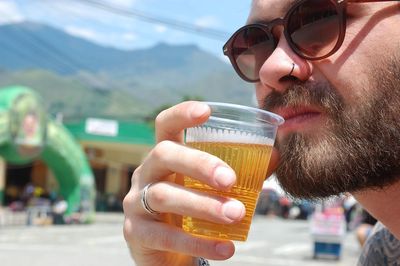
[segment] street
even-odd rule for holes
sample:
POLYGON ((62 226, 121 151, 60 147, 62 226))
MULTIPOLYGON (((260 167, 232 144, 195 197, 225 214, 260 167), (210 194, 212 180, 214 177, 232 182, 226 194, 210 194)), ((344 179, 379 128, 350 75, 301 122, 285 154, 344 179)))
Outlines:
MULTIPOLYGON (((46 226, 40 227, 10 226, 0 227, 0 260, 2 266, 48 266, 52 265, 63 266, 104 266, 115 265, 124 266, 133 265, 126 247, 122 233, 123 214, 98 214, 97 223, 90 225, 46 226)), ((307 221, 293 221, 261 216, 256 216, 251 231, 248 241, 243 243, 237 243, 236 253, 230 260, 222 262, 212 261, 211 266, 221 266, 225 265, 236 266, 242 265, 253 266, 262 265, 281 266, 300 265, 323 266, 345 266, 356 265, 360 249, 352 232, 347 235, 343 244, 343 252, 340 260, 324 259, 313 260, 312 242, 309 232, 309 225, 307 221)))
POLYGON ((340 260, 328 259, 313 259, 313 242, 310 233, 309 222, 300 220, 284 220, 277 218, 269 218, 262 216, 256 216, 252 225, 248 241, 241 243, 237 243, 236 253, 229 261, 223 262, 212 262, 211 265, 221 266, 226 265, 234 266, 247 265, 261 265, 284 266, 296 265, 327 266, 355 266, 360 252, 360 248, 353 233, 348 233, 343 241, 342 254, 340 260))

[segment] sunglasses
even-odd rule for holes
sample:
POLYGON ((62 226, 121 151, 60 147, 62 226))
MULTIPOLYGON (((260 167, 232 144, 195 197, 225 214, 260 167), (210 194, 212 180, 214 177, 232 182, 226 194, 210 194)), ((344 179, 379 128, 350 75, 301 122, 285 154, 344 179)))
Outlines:
POLYGON ((260 79, 259 72, 263 64, 271 55, 277 47, 278 39, 273 32, 275 26, 282 25, 284 29, 283 33, 291 49, 299 56, 307 60, 320 60, 328 57, 335 53, 341 46, 344 39, 346 28, 346 7, 348 3, 380 2, 387 1, 400 1, 398 0, 298 0, 289 10, 284 18, 277 18, 266 24, 259 23, 247 25, 236 31, 223 47, 223 52, 230 60, 235 70, 242 79, 249 82, 258 82, 260 79))

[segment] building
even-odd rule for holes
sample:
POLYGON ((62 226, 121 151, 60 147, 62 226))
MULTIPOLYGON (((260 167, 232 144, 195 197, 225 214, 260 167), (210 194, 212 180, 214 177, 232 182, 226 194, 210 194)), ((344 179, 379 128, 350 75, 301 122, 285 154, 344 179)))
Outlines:
POLYGON ((129 190, 131 185, 131 177, 133 172, 141 163, 155 143, 154 128, 149 123, 111 120, 94 118, 89 118, 78 121, 65 123, 64 125, 72 134, 82 146, 87 156, 95 177, 97 199, 96 200, 96 209, 99 211, 117 211, 122 210, 122 200, 129 190))
POLYGON ((65 123, 51 120, 43 108, 44 104, 38 95, 29 88, 17 86, 0 89, 0 203, 7 205, 18 202, 27 204, 24 195, 27 189, 34 187, 38 192, 36 196, 51 199, 53 195, 61 196, 68 201, 68 214, 79 212, 92 213, 95 208, 99 211, 115 211, 122 210, 122 200, 130 189, 132 173, 141 163, 155 143, 154 130, 153 126, 147 123, 122 121, 91 118, 65 123))

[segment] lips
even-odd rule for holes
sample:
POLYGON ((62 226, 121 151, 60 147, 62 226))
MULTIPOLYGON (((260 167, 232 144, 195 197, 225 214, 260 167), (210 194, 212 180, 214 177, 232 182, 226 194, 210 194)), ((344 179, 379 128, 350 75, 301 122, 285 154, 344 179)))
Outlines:
POLYGON ((287 108, 279 108, 279 109, 272 111, 275 113, 283 117, 285 120, 287 122, 291 120, 302 118, 313 117, 321 114, 321 111, 316 108, 308 107, 303 106, 305 107, 287 108))
POLYGON ((321 121, 321 117, 323 113, 320 109, 310 106, 302 106, 298 107, 294 107, 278 108, 272 111, 281 116, 285 119, 285 122, 279 129, 280 132, 300 132, 308 131, 315 128, 314 123, 321 121))

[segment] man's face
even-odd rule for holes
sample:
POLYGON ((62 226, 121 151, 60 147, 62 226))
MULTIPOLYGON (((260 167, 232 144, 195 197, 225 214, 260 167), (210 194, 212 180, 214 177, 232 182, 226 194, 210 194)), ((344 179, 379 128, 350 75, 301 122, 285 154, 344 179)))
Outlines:
MULTIPOLYGON (((383 187, 398 180, 400 172, 397 166, 400 158, 400 40, 394 41, 400 33, 400 8, 398 3, 374 3, 362 4, 348 5, 347 32, 343 45, 334 55, 324 60, 310 62, 299 57, 290 49, 282 34, 282 28, 276 28, 274 34, 280 37, 277 49, 263 65, 260 72, 260 81, 256 86, 256 92, 259 105, 283 116, 287 122, 278 130, 277 147, 281 155, 281 163, 276 172, 279 180, 285 190, 294 196, 305 198, 322 198, 348 191, 353 192, 367 189, 383 187), (291 79, 287 77, 293 62, 297 65, 291 79)), ((293 0, 254 0, 248 23, 256 21, 267 22, 278 17, 283 17, 293 0)))

